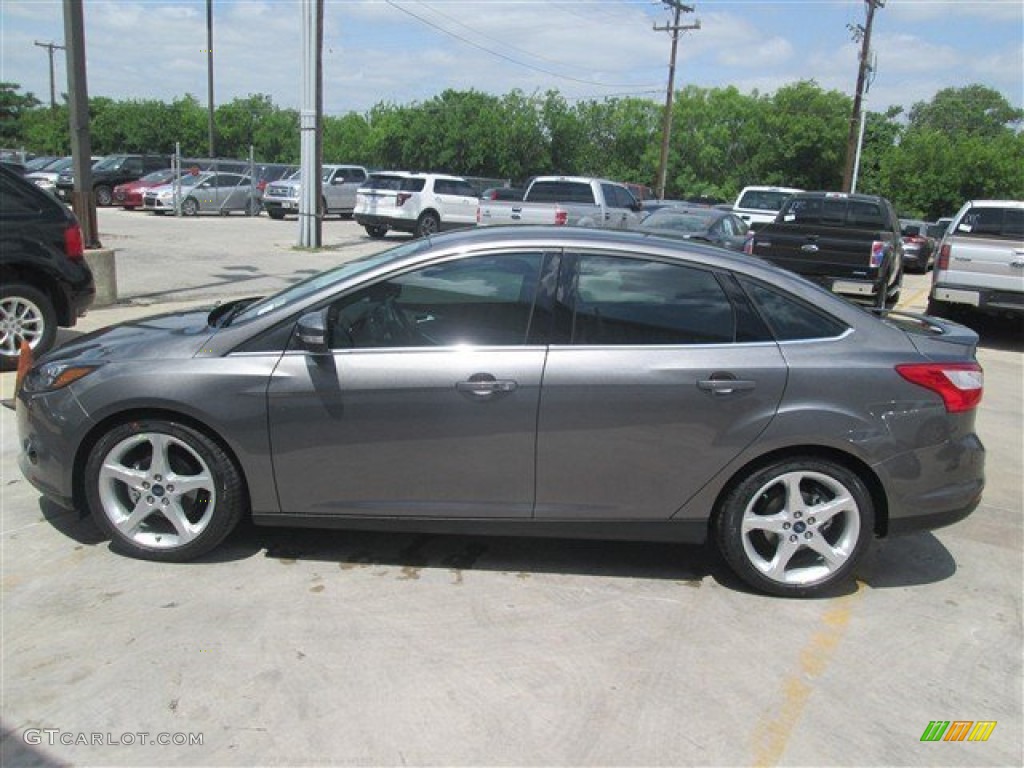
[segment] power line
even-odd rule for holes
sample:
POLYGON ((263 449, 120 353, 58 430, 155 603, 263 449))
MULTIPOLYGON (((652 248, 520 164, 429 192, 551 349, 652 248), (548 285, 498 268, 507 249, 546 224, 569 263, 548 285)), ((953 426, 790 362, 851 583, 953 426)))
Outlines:
POLYGON ((621 88, 632 87, 645 88, 654 86, 650 84, 622 83, 605 83, 575 77, 559 73, 519 60, 475 42, 441 26, 399 5, 393 0, 384 0, 386 4, 414 18, 424 24, 442 33, 473 47, 516 65, 558 78, 587 85, 621 88))

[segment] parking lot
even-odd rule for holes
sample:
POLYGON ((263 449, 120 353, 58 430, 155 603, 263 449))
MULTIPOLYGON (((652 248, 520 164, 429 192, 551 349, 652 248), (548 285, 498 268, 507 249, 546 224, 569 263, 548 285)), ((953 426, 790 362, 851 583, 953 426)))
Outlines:
MULTIPOLYGON (((2 683, 0 765, 819 765, 1002 766, 1022 763, 1022 620, 1024 472, 1024 339, 995 320, 980 327, 987 389, 977 419, 986 446, 988 483, 983 503, 970 518, 950 528, 877 542, 860 569, 856 589, 822 600, 775 600, 747 591, 709 549, 684 545, 242 528, 210 556, 185 566, 136 561, 112 553, 90 520, 46 503, 18 472, 14 413, 0 408, 2 683), (921 742, 922 733, 934 721, 996 722, 985 742, 921 742)), ((179 219, 104 209, 99 215, 101 241, 116 252, 119 304, 91 311, 71 335, 157 311, 276 290, 336 263, 406 240, 405 234, 371 241, 353 221, 326 220, 322 250, 297 249, 298 223, 240 216, 179 219)), ((908 275, 901 306, 921 311, 927 298, 928 276, 908 275)), ((3 397, 10 397, 13 374, 1 375, 3 397)))

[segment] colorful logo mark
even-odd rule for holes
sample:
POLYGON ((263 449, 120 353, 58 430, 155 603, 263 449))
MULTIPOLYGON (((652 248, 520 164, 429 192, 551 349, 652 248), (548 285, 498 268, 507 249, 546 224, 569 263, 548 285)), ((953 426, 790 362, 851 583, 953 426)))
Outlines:
POLYGON ((950 741, 988 741, 998 721, 930 721, 920 739, 921 742, 950 741))

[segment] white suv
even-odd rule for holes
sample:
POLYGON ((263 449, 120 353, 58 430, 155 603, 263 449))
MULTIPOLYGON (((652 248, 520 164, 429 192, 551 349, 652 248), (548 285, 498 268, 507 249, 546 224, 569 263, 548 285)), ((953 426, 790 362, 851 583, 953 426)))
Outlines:
POLYGON ((479 195, 468 181, 460 177, 438 174, 415 174, 402 172, 384 173, 373 173, 368 184, 358 190, 354 215, 356 222, 365 228, 369 236, 380 239, 391 229, 413 233, 420 238, 446 229, 475 226, 479 195))

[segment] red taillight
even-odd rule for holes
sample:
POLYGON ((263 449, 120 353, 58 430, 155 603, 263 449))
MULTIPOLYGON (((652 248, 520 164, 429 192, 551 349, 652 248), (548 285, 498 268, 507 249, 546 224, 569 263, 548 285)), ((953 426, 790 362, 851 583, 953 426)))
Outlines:
POLYGON ((557 208, 555 214, 554 224, 558 226, 562 226, 568 223, 568 210, 557 208))
POLYGON ((84 246, 81 228, 77 222, 68 225, 64 232, 64 246, 65 254, 71 261, 81 261, 84 257, 84 246))
POLYGON ((943 243, 940 249, 938 259, 935 268, 937 269, 946 270, 949 268, 950 254, 951 249, 949 243, 943 243))
POLYGON ((401 206, 408 200, 412 197, 412 194, 407 192, 398 192, 396 198, 396 206, 401 206))
POLYGON ((935 392, 941 396, 948 412, 957 413, 969 411, 976 407, 982 399, 983 389, 983 369, 976 363, 948 364, 936 363, 896 365, 896 370, 906 380, 935 392))

